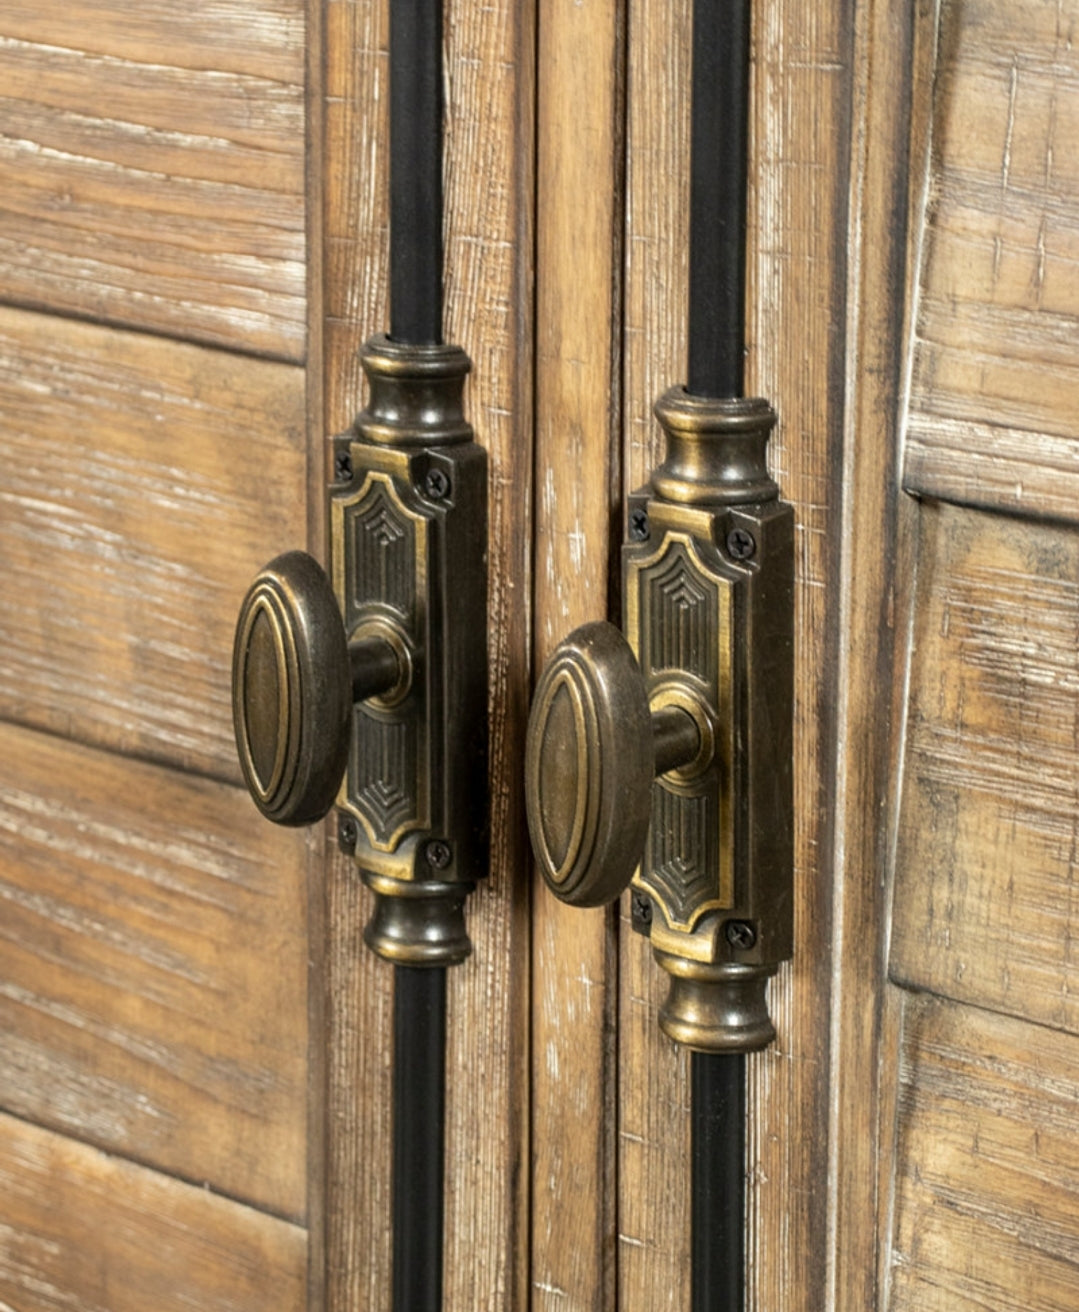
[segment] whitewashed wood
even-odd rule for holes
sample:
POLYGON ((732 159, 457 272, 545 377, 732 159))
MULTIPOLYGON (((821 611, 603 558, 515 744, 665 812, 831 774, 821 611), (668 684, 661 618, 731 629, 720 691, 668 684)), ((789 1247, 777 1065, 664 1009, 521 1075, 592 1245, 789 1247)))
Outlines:
POLYGON ((305 1299, 305 1231, 191 1184, 185 1184, 0 1113, 0 1307, 27 1312, 231 1312, 250 1308, 265 1312, 310 1312, 305 1299))
POLYGON ((297 1221, 306 1212, 307 949, 304 835, 269 827, 241 790, 0 724, 0 1066, 0 1107, 297 1221))
POLYGON ((0 459, 0 538, 4 600, 0 616, 0 714, 61 734, 226 778, 239 778, 231 719, 231 646, 238 604, 255 571, 278 551, 304 545, 306 468, 302 370, 289 366, 10 309, 0 309, 0 459))
POLYGON ((1079 362, 1075 349, 1079 326, 1079 213, 1074 202, 1079 185, 1079 156, 1073 147, 1079 127, 1079 13, 1074 4, 1040 0, 1017 5, 999 0, 943 0, 934 98, 930 175, 913 343, 914 361, 906 436, 905 479, 908 488, 952 500, 1031 514, 1076 519, 1079 502, 1079 362))
POLYGON ((304 17, 302 0, 220 0, 211 10, 166 0, 132 6, 122 0, 40 7, 17 0, 0 11, 0 285, 5 300, 290 359, 304 354, 304 17))
POLYGON ((1079 1043, 1074 1036, 1051 1034, 1039 1027, 926 996, 907 999, 901 1080, 895 1244, 889 1312, 1068 1312, 1079 1304, 1079 1144, 1074 1128, 1079 1114, 1079 1043))
MULTIPOLYGON (((466 411, 490 457, 489 612, 492 844, 491 876, 469 900, 467 915, 475 955, 450 973, 444 1302, 448 1308, 508 1310, 528 1306, 528 880, 520 776, 529 676, 532 427, 531 306, 534 16, 531 4, 505 0, 484 6, 454 0, 446 6, 446 338, 465 347, 474 365, 466 390, 466 411)), ((328 867, 327 1015, 329 1048, 327 1252, 329 1309, 380 1312, 390 1300, 388 1068, 392 1046, 392 970, 364 949, 359 935, 372 907, 353 866, 339 858, 328 867)), ((355 350, 366 337, 387 328, 387 114, 386 7, 357 0, 331 0, 326 8, 325 139, 322 147, 324 268, 322 273, 324 433, 344 430, 365 399, 355 350)))
POLYGON ((917 605, 901 822, 897 855, 891 971, 900 982, 1079 1033, 1079 965, 1072 945, 1079 934, 1075 854, 1079 845, 1079 644, 1079 535, 1072 527, 1026 524, 972 510, 923 506, 917 605))

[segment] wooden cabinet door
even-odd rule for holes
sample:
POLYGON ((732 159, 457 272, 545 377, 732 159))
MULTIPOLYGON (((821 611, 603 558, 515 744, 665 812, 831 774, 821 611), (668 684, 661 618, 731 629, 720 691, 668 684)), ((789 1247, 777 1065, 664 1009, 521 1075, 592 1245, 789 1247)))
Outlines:
MULTIPOLYGON (((285 546, 323 550, 326 437, 347 427, 363 399, 356 347, 386 323, 386 5, 368 0, 78 0, 64 8, 9 2, 0 19, 0 846, 0 1305, 24 1312, 258 1308, 390 1312, 390 970, 361 945, 369 895, 328 834, 268 826, 240 789, 229 716, 229 652, 236 606, 255 569, 285 546)), ((779 410, 771 464, 797 515, 796 954, 770 990, 779 1042, 749 1062, 748 1307, 770 1312, 1077 1307, 1074 1132, 1079 1045, 1072 996, 1076 805, 1075 277, 1075 6, 1070 2, 757 0, 753 35, 748 384, 779 410)), ((565 909, 534 883, 523 820, 521 748, 534 672, 569 628, 616 612, 622 501, 661 457, 652 401, 684 376, 690 0, 446 0, 446 334, 472 357, 467 412, 490 456, 491 873, 468 910, 474 956, 450 974, 445 1287, 448 1312, 681 1312, 688 1307, 688 1061, 657 1029, 665 981, 622 908, 565 909)))

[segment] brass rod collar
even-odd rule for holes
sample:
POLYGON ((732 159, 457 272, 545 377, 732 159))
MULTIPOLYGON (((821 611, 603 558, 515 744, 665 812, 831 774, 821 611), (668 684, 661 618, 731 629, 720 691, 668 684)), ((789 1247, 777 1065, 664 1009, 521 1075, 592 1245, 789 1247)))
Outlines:
POLYGON ((452 445, 472 441, 473 431, 463 415, 463 385, 471 366, 468 356, 460 347, 447 344, 404 344, 380 334, 367 341, 358 354, 369 384, 369 401, 354 422, 356 433, 362 439, 378 445, 415 449, 452 445))
POLYGON ((374 908, 364 932, 364 941, 377 955, 394 964, 419 967, 457 965, 470 955, 472 947, 466 928, 464 910, 467 895, 474 887, 473 883, 420 879, 413 881, 401 880, 364 870, 363 879, 375 895, 374 908))
POLYGON ((775 1029, 768 1012, 766 997, 766 981, 778 970, 775 963, 754 964, 727 962, 712 965, 680 957, 657 948, 654 953, 657 961, 671 976, 669 995, 659 1014, 660 1028, 673 1040, 694 1050, 708 1052, 749 1052, 767 1047, 775 1038, 775 1029))
POLYGON ((768 402, 761 398, 709 398, 690 395, 682 386, 668 390, 655 404, 654 411, 667 437, 667 458, 653 473, 652 486, 658 495, 671 502, 687 505, 721 505, 765 502, 779 498, 779 488, 767 469, 767 444, 777 416, 768 402))

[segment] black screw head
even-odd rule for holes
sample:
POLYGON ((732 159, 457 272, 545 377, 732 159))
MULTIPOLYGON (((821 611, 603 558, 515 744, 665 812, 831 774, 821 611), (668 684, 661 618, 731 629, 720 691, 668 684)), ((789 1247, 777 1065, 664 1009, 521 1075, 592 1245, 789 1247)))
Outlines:
POLYGON ((727 534, 726 545, 728 553, 734 559, 742 561, 750 559, 755 553, 757 548, 756 540, 748 530, 742 527, 736 527, 727 534))
POLYGON ((355 849, 358 835, 355 821, 350 816, 342 815, 338 817, 338 842, 342 850, 352 853, 355 849))
POLYGON ((757 934, 754 925, 745 921, 732 920, 727 922, 725 928, 725 935, 728 942, 732 947, 744 950, 752 948, 756 944, 757 934))
POLYGON ((427 496, 434 500, 441 500, 447 497, 450 489, 449 478, 443 470, 436 468, 431 468, 426 474, 424 480, 424 490, 427 496))
POLYGON ((653 911, 651 900, 647 895, 635 891, 632 895, 632 917, 634 926, 646 927, 652 923, 653 911))
POLYGON ((335 456, 335 461, 334 466, 336 479, 340 482, 347 482, 352 478, 353 472, 353 466, 350 454, 346 451, 338 451, 335 456))
POLYGON ((631 510, 629 517, 629 538, 634 541, 642 541, 647 540, 650 534, 649 518, 646 510, 642 507, 636 507, 631 510))
POLYGON ((433 869, 444 870, 450 865, 452 858, 452 852, 449 844, 441 840, 432 840, 426 844, 424 854, 427 862, 433 869))

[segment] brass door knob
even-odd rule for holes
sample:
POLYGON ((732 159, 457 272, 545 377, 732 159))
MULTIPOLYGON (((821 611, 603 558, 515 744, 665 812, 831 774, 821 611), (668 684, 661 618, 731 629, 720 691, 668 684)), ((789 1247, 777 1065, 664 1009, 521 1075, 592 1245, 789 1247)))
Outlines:
POLYGON ((711 755, 711 725, 689 689, 678 705, 650 706, 643 677, 631 647, 617 626, 600 621, 576 628, 559 646, 540 677, 528 724, 525 771, 527 815, 534 851, 545 882, 562 901, 579 906, 597 906, 615 900, 626 888, 641 857, 650 820, 653 779, 671 770, 706 768, 711 755))
POLYGON ((380 695, 388 705, 406 695, 412 672, 407 645, 390 622, 370 621, 348 641, 331 583, 320 565, 308 553, 293 551, 274 558, 254 579, 241 605, 234 642, 232 674, 233 717, 240 763, 247 787, 260 811, 275 823, 298 827, 322 819, 334 802, 347 764, 352 703, 380 695))

